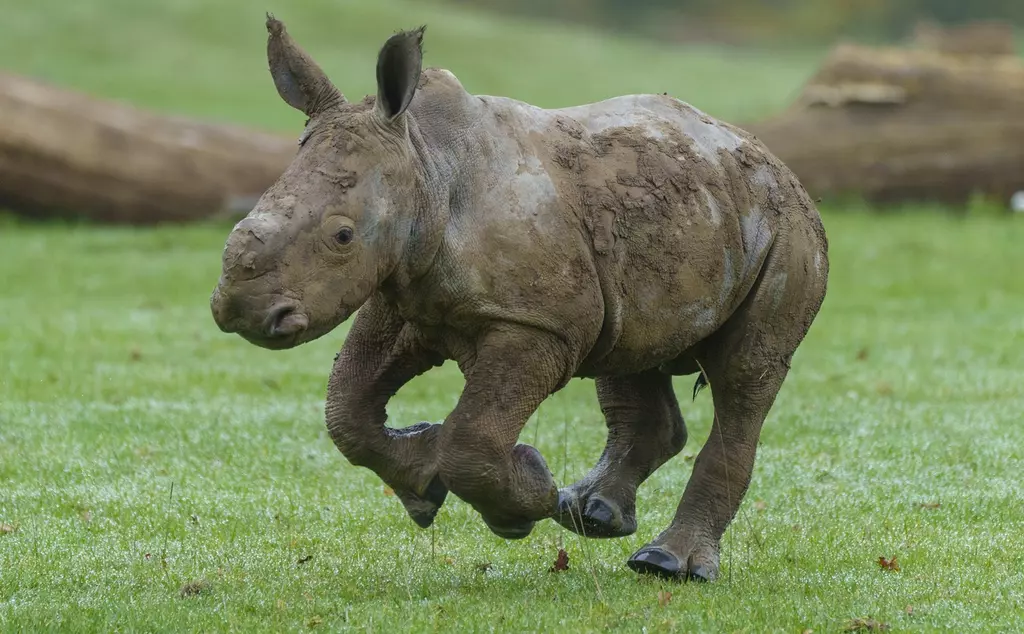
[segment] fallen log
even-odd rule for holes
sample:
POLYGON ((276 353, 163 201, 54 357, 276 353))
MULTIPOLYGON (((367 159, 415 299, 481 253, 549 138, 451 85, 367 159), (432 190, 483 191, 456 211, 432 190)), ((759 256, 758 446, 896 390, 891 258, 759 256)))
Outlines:
MULTIPOLYGON (((978 193, 1006 202, 1024 186, 1024 66, 1019 57, 997 53, 999 46, 983 53, 964 54, 965 45, 933 45, 924 49, 872 48, 845 44, 834 49, 791 107, 773 118, 741 125, 762 139, 791 168, 815 197, 855 196, 872 202, 935 201, 958 204, 978 193)), ((244 215, 263 191, 282 173, 296 152, 295 140, 269 133, 151 113, 125 104, 101 100, 21 77, 0 73, 0 207, 31 217, 75 216, 102 222, 147 224, 244 215)))
POLYGON ((930 20, 922 20, 915 25, 910 41, 910 47, 936 51, 952 55, 971 55, 994 56, 1015 55, 1017 45, 1014 26, 1006 22, 983 20, 952 26, 945 26, 930 20))
POLYGON ((1007 55, 962 55, 933 50, 874 48, 845 44, 832 50, 817 73, 807 82, 795 103, 777 116, 742 126, 757 136, 795 172, 814 197, 858 197, 871 202, 934 201, 959 205, 978 193, 1006 204, 1014 193, 1024 189, 1024 64, 1019 57, 1007 55))
POLYGON ((26 78, 0 73, 0 207, 34 219, 59 216, 80 217, 95 221, 134 224, 190 221, 232 212, 244 215, 246 208, 284 171, 297 149, 295 140, 229 125, 219 125, 152 113, 124 104, 94 98, 26 78))

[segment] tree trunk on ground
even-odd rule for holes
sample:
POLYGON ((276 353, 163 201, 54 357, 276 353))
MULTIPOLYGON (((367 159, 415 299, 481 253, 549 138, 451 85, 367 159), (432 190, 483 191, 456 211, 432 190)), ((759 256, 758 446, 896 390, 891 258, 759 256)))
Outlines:
POLYGON ((962 203, 977 192, 1004 203, 1024 187, 1024 64, 1018 56, 949 54, 930 50, 877 49, 843 44, 832 51, 791 108, 771 119, 742 126, 756 135, 795 172, 813 197, 857 196, 872 202, 923 201, 962 203))
MULTIPOLYGON (((958 204, 978 192, 1005 202, 1024 185, 1024 64, 1017 56, 964 52, 958 43, 957 54, 935 50, 876 49, 849 45, 838 46, 806 85, 796 104, 774 118, 741 126, 760 137, 796 174, 814 197, 858 196, 872 202, 935 201, 958 204)), ((0 206, 31 217, 78 216, 97 221, 139 224, 243 215, 285 169, 296 152, 295 140, 272 134, 154 114, 0 72, 0 206)))
POLYGON ((75 216, 97 221, 136 224, 196 220, 226 213, 230 207, 241 214, 287 167, 297 148, 295 141, 277 135, 144 112, 123 104, 103 101, 13 75, 0 73, 0 206, 30 217, 75 216))
POLYGON ((1015 55, 1017 46, 1015 30, 1012 24, 996 21, 978 21, 966 24, 946 27, 933 21, 923 20, 916 23, 910 42, 911 47, 955 55, 979 55, 996 56, 1015 55))

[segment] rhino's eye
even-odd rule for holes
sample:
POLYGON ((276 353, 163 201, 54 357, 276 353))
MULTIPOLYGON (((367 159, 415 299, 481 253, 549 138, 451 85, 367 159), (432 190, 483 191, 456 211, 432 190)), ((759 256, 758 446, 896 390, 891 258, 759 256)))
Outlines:
POLYGON ((353 230, 349 227, 342 227, 335 236, 336 241, 341 245, 345 245, 349 244, 352 240, 354 236, 353 230))

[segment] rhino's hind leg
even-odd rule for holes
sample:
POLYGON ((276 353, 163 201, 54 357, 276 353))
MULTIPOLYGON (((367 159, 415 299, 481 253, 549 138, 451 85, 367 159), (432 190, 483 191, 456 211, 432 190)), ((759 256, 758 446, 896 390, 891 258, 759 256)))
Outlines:
POLYGON ((708 440, 695 460, 692 474, 671 525, 646 546, 634 553, 627 563, 634 571, 673 578, 711 580, 718 576, 720 539, 737 512, 750 482, 761 428, 788 372, 792 356, 806 334, 824 299, 827 275, 824 245, 808 235, 799 250, 776 241, 750 294, 722 329, 708 340, 701 358, 714 400, 715 416, 708 440))
POLYGON ((787 372, 788 358, 761 370, 765 375, 759 380, 730 379, 721 374, 708 371, 715 405, 715 417, 709 437, 695 461, 692 474, 671 525, 654 540, 631 556, 627 563, 634 571, 666 577, 685 578, 710 581, 717 577, 719 565, 719 542, 726 528, 736 514, 750 481, 760 429, 787 372))
POLYGON ((636 531, 635 500, 637 488, 661 465, 682 450, 687 440, 686 428, 672 386, 672 376, 655 369, 635 375, 596 378, 599 401, 608 426, 608 437, 604 451, 597 463, 584 478, 559 492, 559 507, 555 520, 564 527, 583 536, 602 538, 628 536, 636 531))

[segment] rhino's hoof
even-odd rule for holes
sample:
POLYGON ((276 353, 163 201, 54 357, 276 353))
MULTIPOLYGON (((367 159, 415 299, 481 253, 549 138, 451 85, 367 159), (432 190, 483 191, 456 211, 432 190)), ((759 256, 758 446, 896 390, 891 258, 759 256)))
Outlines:
POLYGON ((597 495, 591 496, 581 513, 579 509, 579 501, 573 493, 559 490, 559 496, 557 514, 555 518, 558 523, 569 530, 586 537, 603 538, 625 537, 637 531, 635 517, 630 513, 623 513, 615 503, 597 495))
POLYGON ((652 546, 645 546, 631 556, 627 562, 628 566, 637 573, 650 575, 673 580, 678 580, 684 575, 684 571, 678 559, 666 550, 652 546))
POLYGON ((396 491, 396 496, 400 499, 408 513, 415 523, 422 528, 428 528, 433 522, 448 493, 447 489, 436 475, 428 486, 422 497, 412 493, 396 491))
POLYGON ((686 581, 711 582, 717 577, 717 571, 710 565, 698 565, 690 560, 689 566, 684 566, 675 555, 664 549, 656 546, 645 546, 631 556, 627 562, 628 566, 637 573, 650 575, 674 581, 686 581))
POLYGON ((715 574, 713 570, 706 566, 697 566, 689 569, 689 579, 691 580, 703 582, 710 582, 714 580, 715 574))
POLYGON ((491 524, 485 520, 487 527, 496 535, 505 539, 512 540, 522 539, 528 536, 532 531, 535 525, 535 521, 530 521, 519 524, 505 525, 504 526, 491 524))

